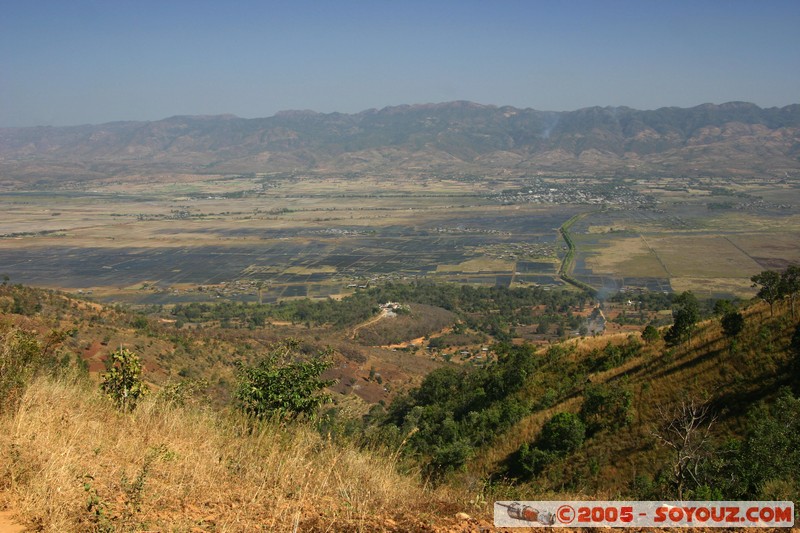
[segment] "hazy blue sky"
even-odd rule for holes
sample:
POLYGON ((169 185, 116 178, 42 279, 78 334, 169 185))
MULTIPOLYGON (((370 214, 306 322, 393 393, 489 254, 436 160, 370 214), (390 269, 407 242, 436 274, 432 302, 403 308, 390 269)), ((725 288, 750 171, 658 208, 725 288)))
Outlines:
POLYGON ((166 0, 0 0, 0 126, 64 125, 126 120, 154 120, 177 114, 234 114, 244 117, 264 117, 286 109, 351 112, 391 105, 463 100, 546 110, 569 110, 596 105, 625 105, 641 109, 743 100, 763 106, 781 106, 800 102, 800 0, 688 0, 409 1, 399 0, 240 1, 166 0))

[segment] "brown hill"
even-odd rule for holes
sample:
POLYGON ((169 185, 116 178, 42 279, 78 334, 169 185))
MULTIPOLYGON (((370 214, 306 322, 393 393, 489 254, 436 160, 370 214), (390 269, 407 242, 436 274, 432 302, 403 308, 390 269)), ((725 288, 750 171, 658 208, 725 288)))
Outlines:
POLYGON ((624 107, 596 107, 567 112, 551 112, 455 102, 439 104, 392 107, 353 114, 301 112, 284 112, 268 118, 244 119, 231 116, 177 116, 154 122, 120 122, 70 127, 0 128, 0 168, 12 184, 18 179, 81 178, 131 173, 180 172, 216 173, 289 171, 464 171, 510 169, 523 173, 532 171, 636 174, 647 173, 731 175, 735 174, 783 176, 800 171, 800 105, 763 109, 748 103, 707 104, 687 109, 669 107, 645 112, 624 107))

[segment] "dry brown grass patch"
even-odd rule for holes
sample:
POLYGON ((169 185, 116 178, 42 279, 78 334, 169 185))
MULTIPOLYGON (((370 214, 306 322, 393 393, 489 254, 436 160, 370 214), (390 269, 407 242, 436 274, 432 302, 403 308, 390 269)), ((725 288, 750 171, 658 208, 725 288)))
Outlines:
POLYGON ((21 516, 32 526, 41 531, 140 531, 146 529, 164 531, 215 531, 219 532, 316 530, 361 531, 418 529, 438 520, 436 514, 455 500, 444 491, 423 490, 414 477, 398 475, 388 455, 365 452, 355 447, 328 442, 307 426, 264 423, 254 430, 234 416, 206 410, 170 408, 151 397, 129 416, 118 412, 94 391, 68 383, 39 380, 28 389, 15 416, 0 419, 0 488, 8 492, 21 516))

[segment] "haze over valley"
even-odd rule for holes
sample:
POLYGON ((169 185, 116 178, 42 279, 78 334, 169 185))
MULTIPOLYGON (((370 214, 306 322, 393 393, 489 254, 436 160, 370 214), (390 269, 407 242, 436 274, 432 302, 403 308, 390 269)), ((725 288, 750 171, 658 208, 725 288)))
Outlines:
POLYGON ((800 5, 796 2, 494 2, 180 2, 97 3, 80 1, 5 4, 0 25, 0 531, 362 531, 456 533, 499 531, 498 517, 523 527, 561 519, 555 501, 593 501, 592 521, 560 525, 624 526, 606 500, 655 502, 674 515, 686 501, 763 502, 773 519, 800 519, 800 106, 800 5))
POLYGON ((257 282, 267 282, 266 298, 339 296, 380 280, 432 279, 500 286, 562 285, 565 266, 595 290, 610 294, 631 286, 659 292, 698 290, 711 297, 752 295, 749 278, 763 268, 780 268, 798 259, 797 199, 799 106, 765 109, 744 102, 639 112, 628 108, 595 108, 559 113, 457 102, 370 110, 355 115, 288 112, 261 120, 230 117, 175 117, 152 123, 114 123, 95 126, 3 129, 0 134, 6 216, 0 226, 2 266, 17 281, 91 292, 106 300, 164 304, 219 296, 254 301, 257 282), (575 215, 576 262, 564 266, 566 245, 558 229, 575 215))

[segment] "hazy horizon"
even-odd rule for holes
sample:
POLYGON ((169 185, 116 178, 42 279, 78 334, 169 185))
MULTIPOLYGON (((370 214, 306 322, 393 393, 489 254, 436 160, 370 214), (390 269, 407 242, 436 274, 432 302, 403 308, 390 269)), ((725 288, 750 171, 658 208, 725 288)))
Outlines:
MULTIPOLYGON (((409 103, 384 106, 380 108, 369 108, 351 112, 331 111, 319 111, 312 109, 281 109, 270 115, 258 116, 242 116, 232 113, 196 114, 180 114, 144 119, 123 119, 89 123, 90 122, 58 125, 6 126, 0 126, 2 128, 66 127, 94 126, 119 122, 156 122, 177 117, 193 117, 197 118, 228 117, 247 120, 254 120, 268 118, 287 113, 310 113, 326 115, 331 114, 357 114, 399 107, 432 106, 444 105, 453 103, 464 102, 481 106, 498 108, 511 107, 518 109, 530 109, 541 112, 567 113, 595 107, 604 108, 618 108, 631 106, 605 106, 599 105, 573 109, 555 110, 515 106, 508 104, 497 104, 459 100, 452 101, 409 103)), ((726 102, 705 102, 691 106, 661 106, 657 108, 642 109, 638 108, 630 108, 639 111, 655 111, 661 108, 676 107, 686 109, 708 105, 721 105, 733 103, 742 103, 758 105, 752 102, 728 101, 726 102)), ((774 107, 781 108, 800 104, 800 100, 795 103, 791 103, 784 106, 758 106, 763 109, 774 107)))
POLYGON ((475 1, 430 3, 412 1, 396 4, 360 1, 283 3, 245 1, 230 5, 214 1, 136 2, 22 2, 1 0, 4 15, 0 21, 0 127, 81 125, 133 120, 150 121, 177 115, 234 115, 244 118, 268 117, 287 110, 352 113, 393 106, 458 101, 550 111, 569 111, 589 107, 625 106, 642 110, 744 101, 763 107, 781 107, 797 103, 800 92, 800 3, 794 1, 703 3, 684 1, 653 3, 628 1, 551 3, 506 1, 489 4, 475 1))

